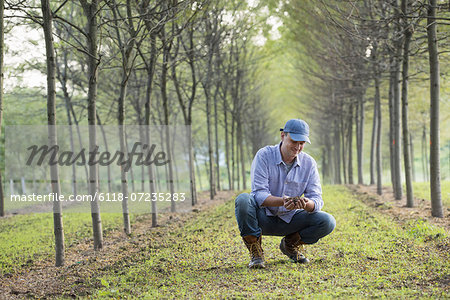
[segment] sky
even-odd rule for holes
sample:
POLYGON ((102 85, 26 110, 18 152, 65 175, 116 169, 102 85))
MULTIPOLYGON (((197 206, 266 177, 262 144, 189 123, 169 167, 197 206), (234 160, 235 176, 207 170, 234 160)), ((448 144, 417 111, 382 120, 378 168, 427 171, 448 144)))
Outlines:
POLYGON ((5 44, 8 49, 5 54, 5 62, 4 87, 6 92, 10 91, 12 88, 20 83, 20 77, 22 77, 24 86, 33 87, 42 87, 46 86, 46 76, 37 70, 29 70, 22 72, 18 72, 17 69, 23 62, 36 60, 45 63, 46 58, 45 53, 45 45, 43 36, 43 32, 33 29, 28 26, 14 26, 9 32, 5 33, 5 44))

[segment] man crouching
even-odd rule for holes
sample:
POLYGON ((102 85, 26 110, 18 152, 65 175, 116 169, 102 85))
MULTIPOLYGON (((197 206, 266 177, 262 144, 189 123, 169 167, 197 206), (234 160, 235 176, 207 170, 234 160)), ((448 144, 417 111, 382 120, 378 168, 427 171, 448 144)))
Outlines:
POLYGON ((281 131, 281 142, 277 145, 264 147, 257 152, 253 161, 251 169, 251 182, 252 190, 250 194, 245 193, 238 196, 235 201, 235 213, 241 235, 251 255, 250 268, 264 268, 264 255, 261 243, 262 235, 281 236, 280 250, 294 262, 305 263, 309 262, 302 251, 305 244, 312 244, 331 233, 335 227, 336 222, 333 216, 321 210, 323 203, 321 186, 316 162, 312 157, 302 151, 306 142, 310 143, 309 136, 309 126, 305 121, 298 119, 290 119, 281 131))

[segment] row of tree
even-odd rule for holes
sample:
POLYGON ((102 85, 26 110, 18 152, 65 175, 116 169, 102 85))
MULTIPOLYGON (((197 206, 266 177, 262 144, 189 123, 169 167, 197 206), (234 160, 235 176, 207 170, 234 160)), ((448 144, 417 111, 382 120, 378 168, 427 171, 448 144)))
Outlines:
MULTIPOLYGON (((256 69, 257 52, 252 39, 258 32, 258 17, 253 8, 240 1, 131 1, 111 1, 86 0, 51 3, 44 0, 34 6, 24 1, 6 1, 6 11, 15 12, 8 17, 8 26, 19 25, 43 29, 46 49, 46 67, 43 73, 47 74, 47 119, 49 125, 66 124, 76 126, 83 124, 93 125, 118 124, 121 149, 126 154, 125 124, 150 125, 186 124, 189 129, 189 159, 192 205, 196 204, 195 149, 205 149, 208 165, 210 196, 211 200, 221 186, 220 153, 225 153, 226 175, 229 189, 245 189, 247 178, 246 162, 264 141, 265 127, 264 118, 260 118, 265 108, 260 102, 258 87, 253 75, 256 69), (242 134, 250 128, 255 136, 242 134)), ((99 190, 98 166, 90 165, 87 171, 88 193, 94 197, 91 208, 94 242, 94 250, 103 248, 102 229, 99 202, 94 196, 99 190)), ((64 265, 64 235, 61 203, 55 200, 53 209, 56 250, 56 266, 64 265)), ((123 208, 124 232, 131 233, 126 197, 129 193, 128 172, 121 168, 121 191, 124 195, 123 208)), ((60 194, 61 190, 58 165, 51 166, 52 192, 60 194)), ((90 126, 88 148, 91 153, 99 143, 97 126, 90 126)), ((146 176, 150 192, 156 192, 154 169, 149 165, 146 176)), ((56 127, 49 126, 49 145, 58 145, 56 127)), ((171 193, 174 194, 173 171, 169 163, 167 176, 171 193)), ((156 203, 152 202, 152 224, 157 225, 156 203)), ((151 138, 148 131, 141 134, 141 141, 150 145, 151 138)), ((168 128, 165 134, 165 149, 171 149, 168 128)), ((70 133, 71 146, 77 133, 70 133)), ((40 69, 41 63, 28 65, 40 69)), ((171 210, 175 212, 175 204, 172 200, 171 210)), ((75 170, 73 184, 77 184, 75 170)))
POLYGON ((427 1, 407 0, 378 1, 374 0, 344 1, 318 0, 316 1, 288 1, 283 9, 290 15, 286 19, 291 35, 291 39, 299 46, 299 52, 308 58, 308 62, 300 65, 301 70, 307 74, 313 94, 315 119, 320 125, 323 149, 322 166, 325 177, 337 184, 355 182, 353 171, 353 140, 356 135, 357 183, 363 185, 363 151, 365 115, 367 103, 373 104, 373 122, 370 149, 370 184, 376 183, 378 194, 382 194, 382 122, 386 119, 389 124, 390 173, 396 200, 402 198, 401 164, 403 160, 406 185, 407 207, 414 207, 412 183, 411 135, 408 126, 408 96, 410 77, 421 78, 429 81, 430 95, 429 101, 430 155, 430 176, 432 207, 432 216, 443 217, 440 182, 439 141, 439 68, 438 43, 448 37, 448 30, 437 34, 437 25, 448 20, 448 2, 432 0, 427 1), (424 71, 411 74, 410 65, 411 57, 419 64, 429 59, 428 72, 424 71), (389 117, 382 117, 382 99, 384 90, 388 91, 388 96, 389 117))

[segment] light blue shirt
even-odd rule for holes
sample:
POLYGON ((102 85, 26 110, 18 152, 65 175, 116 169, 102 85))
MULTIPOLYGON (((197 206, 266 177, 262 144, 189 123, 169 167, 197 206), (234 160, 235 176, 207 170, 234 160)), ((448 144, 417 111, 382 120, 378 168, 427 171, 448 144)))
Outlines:
MULTIPOLYGON (((258 151, 252 163, 251 172, 251 185, 252 189, 251 194, 254 198, 260 207, 266 198, 271 195, 279 197, 288 196, 292 197, 305 195, 303 196, 315 202, 314 212, 320 211, 323 206, 322 192, 319 175, 316 161, 309 155, 301 151, 297 156, 291 169, 287 172, 285 163, 283 162, 280 150, 280 144, 272 146, 266 146, 258 151)), ((286 222, 289 223, 297 210, 288 210, 283 206, 278 207, 265 207, 266 215, 271 216, 277 216, 286 222)))

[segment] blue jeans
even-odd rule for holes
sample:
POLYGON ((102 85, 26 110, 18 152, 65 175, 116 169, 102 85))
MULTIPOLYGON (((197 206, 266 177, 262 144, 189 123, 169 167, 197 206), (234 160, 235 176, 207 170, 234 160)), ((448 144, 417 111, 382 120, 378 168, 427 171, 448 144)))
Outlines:
POLYGON ((289 224, 275 216, 267 216, 265 212, 265 208, 260 208, 252 196, 246 193, 238 195, 235 201, 235 213, 240 232, 242 237, 249 235, 258 237, 261 235, 284 236, 298 231, 303 242, 307 244, 313 244, 333 231, 336 225, 336 221, 332 215, 321 211, 313 213, 309 213, 305 211, 297 211, 289 224))

